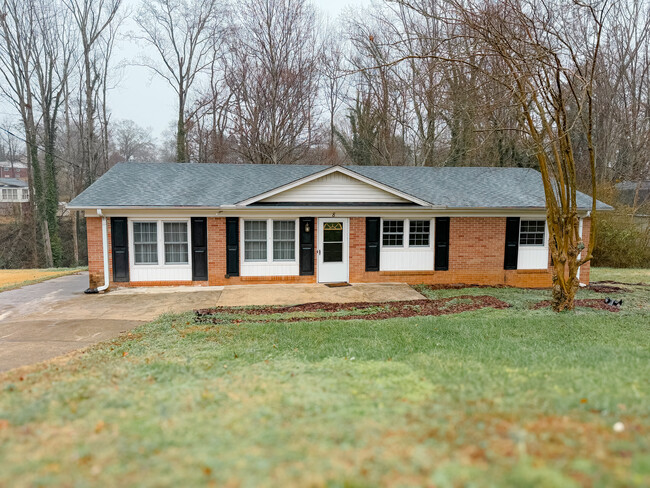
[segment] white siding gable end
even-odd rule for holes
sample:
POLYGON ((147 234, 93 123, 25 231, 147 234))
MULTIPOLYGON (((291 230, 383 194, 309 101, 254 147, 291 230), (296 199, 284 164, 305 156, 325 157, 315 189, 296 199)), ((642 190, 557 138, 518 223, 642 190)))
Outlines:
POLYGON ((263 199, 259 202, 277 203, 282 202, 352 202, 375 203, 413 203, 408 200, 392 193, 376 187, 340 172, 333 172, 263 199))

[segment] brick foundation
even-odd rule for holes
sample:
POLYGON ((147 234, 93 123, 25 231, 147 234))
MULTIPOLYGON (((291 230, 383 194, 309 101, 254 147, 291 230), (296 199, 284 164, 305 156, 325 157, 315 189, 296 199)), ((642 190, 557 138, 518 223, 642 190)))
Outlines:
MULTIPOLYGON (((449 271, 393 271, 365 272, 365 217, 350 217, 349 278, 351 283, 378 283, 395 282, 415 284, 454 284, 458 283, 538 288, 551 286, 552 276, 550 266, 543 270, 503 270, 506 217, 454 217, 450 219, 449 271)), ((195 282, 191 281, 169 281, 113 283, 110 228, 110 219, 107 219, 108 231, 110 286, 125 286, 222 285, 288 283, 317 283, 317 252, 314 253, 314 276, 226 277, 225 217, 212 217, 207 219, 208 241, 208 281, 195 282)), ((104 284, 103 267, 101 217, 87 217, 88 259, 91 288, 104 284)), ((588 262, 581 269, 581 282, 588 283, 590 266, 588 262)), ((583 234, 587 247, 591 219, 584 219, 583 234)))

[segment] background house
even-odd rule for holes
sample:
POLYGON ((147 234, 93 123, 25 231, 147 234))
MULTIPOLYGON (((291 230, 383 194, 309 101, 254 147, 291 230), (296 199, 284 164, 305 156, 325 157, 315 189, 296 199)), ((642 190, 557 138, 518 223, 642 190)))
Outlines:
POLYGON ((18 161, 0 161, 0 178, 9 178, 18 179, 26 181, 28 180, 28 166, 26 162, 18 161))
POLYGON ((19 179, 11 178, 0 178, 0 215, 6 216, 17 215, 27 210, 28 203, 30 199, 30 192, 27 182, 19 179))

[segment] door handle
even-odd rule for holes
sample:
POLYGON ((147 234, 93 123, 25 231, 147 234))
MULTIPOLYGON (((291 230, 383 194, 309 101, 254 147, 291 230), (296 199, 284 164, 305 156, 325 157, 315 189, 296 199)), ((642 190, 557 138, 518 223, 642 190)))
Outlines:
POLYGON ((317 251, 318 256, 319 255, 321 254, 321 250, 319 248, 317 251))

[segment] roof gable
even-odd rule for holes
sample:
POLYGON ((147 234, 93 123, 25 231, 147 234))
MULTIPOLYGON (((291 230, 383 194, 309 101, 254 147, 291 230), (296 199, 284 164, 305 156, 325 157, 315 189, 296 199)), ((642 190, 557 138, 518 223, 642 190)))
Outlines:
POLYGON ((346 168, 336 166, 327 168, 320 172, 279 187, 238 203, 242 205, 277 203, 372 203, 429 205, 426 201, 417 198, 366 177, 346 168))

